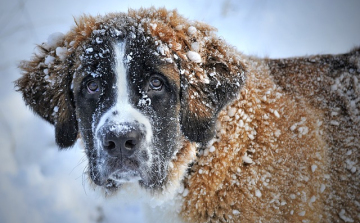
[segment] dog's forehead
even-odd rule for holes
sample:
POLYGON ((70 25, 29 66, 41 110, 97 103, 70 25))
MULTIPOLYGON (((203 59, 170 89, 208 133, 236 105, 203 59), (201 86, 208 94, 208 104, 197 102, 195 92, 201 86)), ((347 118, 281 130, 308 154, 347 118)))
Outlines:
MULTIPOLYGON (((102 35, 97 34, 93 36, 80 48, 80 52, 78 53, 79 63, 76 69, 84 71, 79 73, 78 81, 89 75, 96 77, 103 78, 112 73, 113 73, 117 63, 122 62, 128 71, 131 67, 135 70, 150 70, 158 72, 166 76, 169 80, 177 85, 177 87, 180 87, 180 72, 175 61, 167 56, 159 54, 159 44, 148 37, 146 38, 142 35, 135 35, 134 33, 130 33, 124 36, 124 35, 120 38, 115 38, 111 36, 102 35), (119 52, 119 43, 122 43, 124 50, 122 55, 119 55, 115 52, 119 52), (120 56, 123 58, 118 58, 120 56)), ((134 74, 138 76, 140 74, 134 74)))

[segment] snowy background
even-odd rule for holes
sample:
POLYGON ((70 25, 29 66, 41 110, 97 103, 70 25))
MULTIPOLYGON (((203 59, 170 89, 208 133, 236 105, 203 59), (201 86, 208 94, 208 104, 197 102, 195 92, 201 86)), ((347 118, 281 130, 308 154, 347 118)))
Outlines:
POLYGON ((16 64, 21 60, 30 58, 36 44, 46 41, 48 36, 56 31, 66 33, 73 24, 73 18, 84 13, 93 15, 116 11, 126 12, 129 7, 134 8, 154 6, 165 6, 170 9, 175 8, 187 18, 203 21, 217 27, 221 36, 244 53, 261 56, 278 57, 298 56, 322 53, 343 53, 360 44, 360 1, 319 1, 276 1, 203 0, 199 1, 191 0, 162 1, 158 0, 110 0, 106 1, 90 0, 27 0, 0 0, 0 205, 0 223, 30 222, 35 223, 112 222, 127 223, 143 222, 143 213, 137 202, 124 205, 116 198, 105 201, 98 192, 88 187, 83 172, 86 165, 85 156, 80 147, 76 146, 70 150, 58 151, 54 141, 53 127, 34 115, 24 104, 19 93, 14 92, 13 81, 21 76, 16 64))

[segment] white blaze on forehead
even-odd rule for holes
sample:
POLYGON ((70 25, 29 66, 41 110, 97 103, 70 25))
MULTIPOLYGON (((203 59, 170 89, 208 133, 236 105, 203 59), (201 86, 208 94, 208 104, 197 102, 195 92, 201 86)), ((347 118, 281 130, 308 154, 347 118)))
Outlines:
POLYGON ((95 130, 96 134, 100 129, 100 128, 106 124, 106 121, 111 122, 111 131, 119 133, 123 131, 127 131, 128 127, 125 123, 137 122, 145 129, 140 129, 146 131, 146 142, 150 144, 152 137, 152 130, 150 120, 137 109, 132 106, 129 99, 130 94, 128 86, 127 69, 127 59, 125 54, 126 44, 125 42, 120 42, 114 45, 115 66, 113 69, 115 73, 116 78, 115 79, 116 81, 113 86, 116 92, 116 100, 113 106, 106 112, 102 115, 98 124, 95 130))
POLYGON ((115 71, 116 75, 116 80, 117 80, 116 84, 117 96, 117 103, 127 104, 129 100, 128 101, 128 97, 127 76, 127 71, 125 63, 125 42, 120 42, 114 46, 116 65, 115 71))

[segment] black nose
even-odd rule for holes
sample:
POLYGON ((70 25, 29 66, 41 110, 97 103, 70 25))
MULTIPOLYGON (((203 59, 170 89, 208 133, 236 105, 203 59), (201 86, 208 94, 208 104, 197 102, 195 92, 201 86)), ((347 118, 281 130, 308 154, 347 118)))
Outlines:
POLYGON ((121 129, 117 131, 108 131, 105 135, 103 139, 103 148, 107 151, 109 155, 118 157, 119 156, 123 156, 127 157, 132 155, 139 147, 141 142, 142 134, 140 130, 140 129, 135 126, 128 126, 127 124, 125 128, 122 124, 121 129))

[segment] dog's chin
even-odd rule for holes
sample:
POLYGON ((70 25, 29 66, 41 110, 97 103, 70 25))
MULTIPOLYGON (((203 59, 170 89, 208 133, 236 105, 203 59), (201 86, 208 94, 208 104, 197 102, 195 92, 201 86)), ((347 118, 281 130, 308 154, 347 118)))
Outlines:
POLYGON ((137 182, 142 179, 139 172, 135 170, 117 170, 109 176, 109 180, 112 180, 121 184, 121 183, 132 182, 137 182))
POLYGON ((162 185, 157 183, 158 182, 146 175, 141 174, 139 171, 129 170, 123 171, 125 170, 117 170, 109 176, 109 177, 103 185, 96 185, 101 188, 103 188, 102 189, 106 196, 111 196, 117 194, 117 192, 121 191, 122 188, 130 186, 131 187, 138 187, 143 189, 146 191, 150 191, 154 192, 158 191, 162 189, 162 185))
POLYGON ((125 184, 141 184, 142 179, 139 172, 138 171, 130 170, 117 170, 108 177, 110 178, 107 179, 105 184, 100 186, 101 187, 105 190, 106 195, 111 195, 115 193, 125 184))

